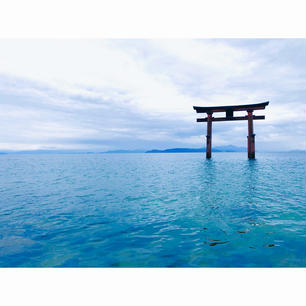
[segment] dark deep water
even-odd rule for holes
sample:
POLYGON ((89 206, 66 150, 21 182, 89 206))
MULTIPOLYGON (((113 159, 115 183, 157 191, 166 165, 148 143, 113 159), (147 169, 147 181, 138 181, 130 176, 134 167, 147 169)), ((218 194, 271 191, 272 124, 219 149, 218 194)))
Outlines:
POLYGON ((200 267, 306 267, 306 153, 257 153, 257 160, 249 161, 245 153, 213 153, 213 160, 205 160, 204 153, 188 154, 82 154, 60 155, 22 155, 14 154, 0 155, 0 267, 200 267))

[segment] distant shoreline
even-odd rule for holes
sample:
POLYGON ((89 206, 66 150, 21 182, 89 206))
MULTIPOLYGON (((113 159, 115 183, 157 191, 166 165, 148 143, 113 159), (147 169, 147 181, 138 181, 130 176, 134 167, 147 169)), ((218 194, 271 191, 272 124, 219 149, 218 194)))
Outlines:
MULTIPOLYGON (((101 152, 80 151, 66 150, 34 150, 14 151, 0 152, 0 155, 22 155, 22 154, 26 155, 61 154, 65 155, 66 154, 140 154, 156 154, 191 153, 199 153, 204 154, 207 150, 204 148, 169 148, 171 149, 157 150, 159 149, 147 150, 113 150, 101 152)), ((228 146, 222 147, 216 147, 212 149, 212 152, 219 153, 238 153, 247 152, 247 149, 242 147, 228 146)), ((291 150, 289 151, 258 151, 258 153, 306 153, 306 150, 291 150)))

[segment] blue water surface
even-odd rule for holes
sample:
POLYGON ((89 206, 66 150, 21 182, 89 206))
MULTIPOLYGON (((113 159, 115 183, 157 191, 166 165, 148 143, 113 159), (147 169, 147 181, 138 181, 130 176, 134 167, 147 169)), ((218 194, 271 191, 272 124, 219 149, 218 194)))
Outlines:
POLYGON ((306 155, 302 153, 257 153, 257 160, 248 160, 245 153, 213 153, 212 160, 206 160, 203 153, 177 154, 44 154, 36 155, 6 154, 0 156, 0 267, 306 267, 306 155))

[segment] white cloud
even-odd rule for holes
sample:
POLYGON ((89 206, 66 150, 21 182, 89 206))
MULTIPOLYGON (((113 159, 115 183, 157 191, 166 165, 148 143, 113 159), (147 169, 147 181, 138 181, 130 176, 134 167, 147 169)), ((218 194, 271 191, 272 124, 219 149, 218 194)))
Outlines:
MULTIPOLYGON (((305 94, 306 80, 305 71, 301 67, 305 62, 306 43, 301 40, 210 40, 0 40, 0 102, 2 106, 1 121, 4 127, 0 133, 3 143, 0 149, 5 149, 26 141, 28 146, 34 145, 61 147, 66 146, 78 148, 89 146, 96 149, 104 147, 119 148, 126 146, 147 147, 152 146, 191 145, 200 146, 204 143, 205 126, 195 122, 196 115, 192 109, 192 105, 224 105, 254 103, 271 100, 270 104, 264 112, 268 119, 255 124, 261 134, 256 140, 264 142, 267 148, 271 139, 282 138, 269 144, 271 148, 298 148, 305 143, 305 128, 300 126, 305 122, 305 94), (269 130, 271 125, 279 127, 283 124, 299 124, 294 135, 287 134, 285 126, 281 131, 282 137, 269 130), (81 143, 87 140, 88 144, 81 143)), ((214 145, 229 144, 243 145, 246 131, 238 126, 229 124, 214 127, 214 145), (226 136, 232 133, 233 137, 226 136)))

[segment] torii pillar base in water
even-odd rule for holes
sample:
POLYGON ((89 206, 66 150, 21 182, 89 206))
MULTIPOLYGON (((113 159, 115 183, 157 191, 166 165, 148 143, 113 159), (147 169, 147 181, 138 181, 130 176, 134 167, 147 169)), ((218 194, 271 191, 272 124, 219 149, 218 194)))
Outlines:
POLYGON ((248 120, 248 159, 255 159, 255 137, 253 124, 253 120, 265 119, 265 116, 257 116, 253 115, 253 110, 260 110, 264 109, 269 103, 268 101, 262 103, 246 105, 224 106, 203 107, 193 106, 197 113, 206 113, 208 117, 197 119, 197 122, 207 122, 206 158, 209 159, 211 158, 212 138, 212 121, 229 121, 244 120, 248 120), (234 117, 234 111, 247 111, 247 116, 240 116, 234 117), (226 117, 217 117, 215 118, 211 116, 215 112, 226 112, 226 117))

